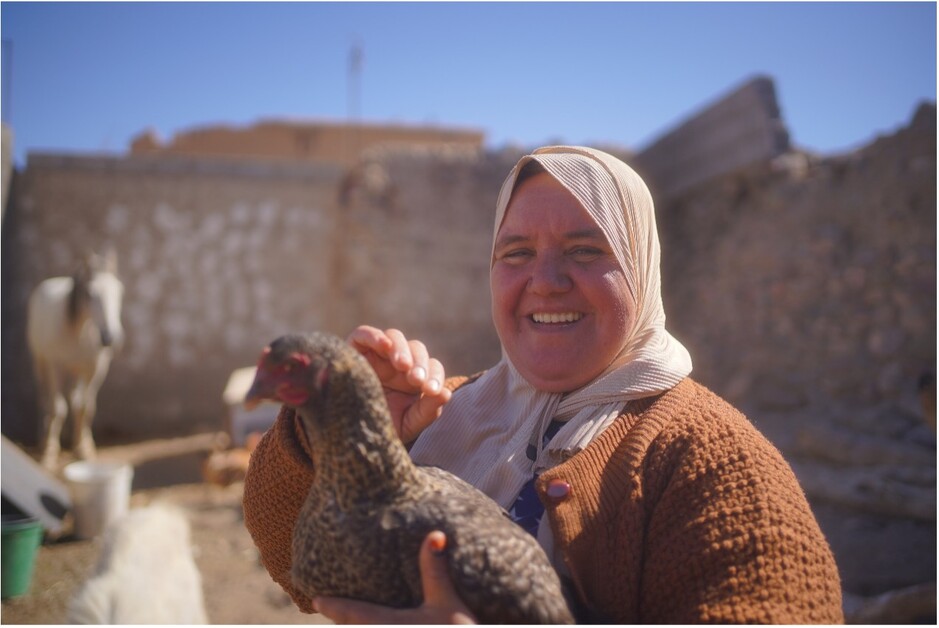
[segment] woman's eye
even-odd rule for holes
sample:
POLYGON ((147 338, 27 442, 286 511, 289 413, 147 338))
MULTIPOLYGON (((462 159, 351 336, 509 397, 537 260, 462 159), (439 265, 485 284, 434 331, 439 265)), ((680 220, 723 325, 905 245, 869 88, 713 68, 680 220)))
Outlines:
POLYGON ((529 258, 532 254, 530 250, 526 249, 516 249, 505 252, 501 255, 501 259, 510 262, 520 262, 529 258))
POLYGON ((579 261, 587 261, 598 258, 603 255, 603 251, 594 247, 576 247, 570 251, 570 254, 579 261))

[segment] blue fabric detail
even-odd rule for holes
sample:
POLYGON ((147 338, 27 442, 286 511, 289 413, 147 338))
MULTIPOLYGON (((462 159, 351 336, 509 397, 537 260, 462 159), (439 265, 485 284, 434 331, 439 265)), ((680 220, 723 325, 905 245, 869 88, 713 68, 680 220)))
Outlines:
MULTIPOLYGON (((538 476, 534 475, 531 479, 524 484, 512 506, 509 510, 509 514, 515 522, 532 535, 537 537, 537 530, 544 513, 544 506, 540 500, 535 489, 535 482, 538 476)), ((552 421, 544 433, 542 440, 543 448, 553 438, 564 424, 564 422, 552 421)))

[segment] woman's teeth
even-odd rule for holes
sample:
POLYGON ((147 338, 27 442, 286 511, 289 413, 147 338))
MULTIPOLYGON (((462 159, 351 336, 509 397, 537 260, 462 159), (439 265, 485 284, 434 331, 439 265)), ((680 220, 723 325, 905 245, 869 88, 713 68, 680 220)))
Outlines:
POLYGON ((571 312, 567 313, 536 313, 532 315, 532 320, 536 323, 558 324, 575 322, 579 320, 584 316, 580 313, 571 312))

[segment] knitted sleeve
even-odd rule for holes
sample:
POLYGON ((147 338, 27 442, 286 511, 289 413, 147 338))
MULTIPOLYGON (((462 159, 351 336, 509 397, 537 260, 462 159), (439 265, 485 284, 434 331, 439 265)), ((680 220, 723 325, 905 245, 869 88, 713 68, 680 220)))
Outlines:
POLYGON ((664 456, 674 467, 662 474, 664 487, 648 521, 640 603, 645 621, 669 623, 711 622, 724 623, 816 624, 843 622, 839 577, 832 553, 791 470, 779 452, 740 416, 727 422, 702 420, 700 432, 673 439, 668 448, 680 455, 664 456))
POLYGON ((291 581, 291 550, 293 529, 314 477, 314 473, 306 437, 299 419, 291 409, 283 406, 273 426, 268 430, 252 453, 244 485, 243 508, 245 525, 260 553, 260 560, 272 577, 291 597, 300 610, 307 613, 313 613, 310 599, 293 588, 291 581))

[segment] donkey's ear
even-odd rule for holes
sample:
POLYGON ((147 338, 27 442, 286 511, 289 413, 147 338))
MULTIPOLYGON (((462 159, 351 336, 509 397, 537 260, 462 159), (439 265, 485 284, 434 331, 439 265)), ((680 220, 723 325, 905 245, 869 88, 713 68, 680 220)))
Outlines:
POLYGON ((103 272, 116 274, 117 270, 117 254, 113 245, 107 245, 102 253, 91 252, 86 256, 87 264, 93 272, 103 272))
POLYGON ((107 245, 101 258, 101 267, 103 271, 115 274, 117 273, 118 265, 118 261, 116 249, 113 245, 107 245))
POLYGON ((80 257, 75 266, 74 276, 90 279, 96 270, 98 265, 98 256, 90 250, 85 252, 85 254, 80 257))

